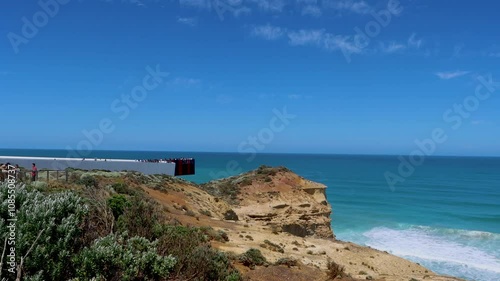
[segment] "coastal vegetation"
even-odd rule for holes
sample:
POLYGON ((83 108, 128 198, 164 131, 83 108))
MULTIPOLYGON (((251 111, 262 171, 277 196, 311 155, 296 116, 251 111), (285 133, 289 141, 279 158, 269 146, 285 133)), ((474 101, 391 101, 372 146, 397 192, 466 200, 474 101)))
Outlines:
POLYGON ((116 177, 114 184, 103 184, 93 175, 83 174, 67 183, 55 182, 51 183, 37 182, 28 185, 18 184, 15 188, 15 198, 9 197, 9 189, 7 184, 0 185, 0 234, 2 259, 0 277, 9 280, 178 280, 211 280, 234 281, 241 280, 241 275, 233 266, 228 255, 213 248, 210 243, 211 240, 224 242, 228 239, 224 232, 215 230, 210 227, 194 227, 169 224, 164 212, 156 202, 146 196, 142 190, 128 186, 121 178, 116 177), (10 233, 8 220, 14 217, 17 219, 12 237, 15 245, 14 269, 9 270, 8 247, 7 243, 10 233))

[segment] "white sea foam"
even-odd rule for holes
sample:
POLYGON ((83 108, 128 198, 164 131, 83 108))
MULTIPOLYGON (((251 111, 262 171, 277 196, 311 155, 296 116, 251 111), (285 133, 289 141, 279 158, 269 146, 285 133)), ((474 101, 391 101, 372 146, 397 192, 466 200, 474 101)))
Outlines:
POLYGON ((486 232, 461 230, 443 229, 419 226, 415 226, 401 229, 395 229, 384 227, 377 227, 363 233, 366 245, 417 261, 437 272, 447 274, 463 277, 472 280, 482 280, 486 281, 495 280, 500 280, 500 253, 499 249, 500 235, 486 232))

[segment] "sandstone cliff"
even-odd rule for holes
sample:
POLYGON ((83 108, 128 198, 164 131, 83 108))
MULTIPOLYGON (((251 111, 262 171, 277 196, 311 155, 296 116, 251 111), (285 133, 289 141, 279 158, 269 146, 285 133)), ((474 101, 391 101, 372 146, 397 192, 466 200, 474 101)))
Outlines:
POLYGON ((171 219, 184 225, 203 226, 210 226, 227 234, 228 242, 213 242, 213 246, 221 250, 237 254, 241 254, 252 248, 259 249, 269 262, 274 262, 284 258, 298 261, 296 266, 288 267, 284 266, 258 267, 252 270, 242 265, 236 265, 248 280, 288 280, 321 281, 328 280, 327 271, 327 261, 331 259, 345 268, 345 272, 351 276, 347 280, 430 280, 441 281, 462 280, 452 277, 438 275, 419 265, 388 253, 346 242, 336 240, 331 227, 330 215, 332 210, 325 196, 325 186, 305 179, 284 168, 261 167, 254 171, 200 185, 169 177, 162 178, 146 176, 136 183, 138 188, 142 188, 159 203, 164 206, 171 219))

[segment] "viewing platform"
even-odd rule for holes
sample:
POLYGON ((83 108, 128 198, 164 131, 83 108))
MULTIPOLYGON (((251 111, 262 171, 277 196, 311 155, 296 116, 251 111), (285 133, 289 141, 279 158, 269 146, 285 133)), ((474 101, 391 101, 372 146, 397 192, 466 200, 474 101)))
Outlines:
POLYGON ((47 157, 32 157, 10 156, 0 156, 0 163, 6 164, 17 165, 26 169, 31 170, 33 162, 39 170, 52 170, 61 171, 70 168, 85 170, 98 170, 121 171, 135 171, 147 174, 164 174, 174 176, 187 175, 191 175, 195 174, 195 159, 191 158, 158 159, 144 160, 118 159, 92 158, 69 158, 47 157))

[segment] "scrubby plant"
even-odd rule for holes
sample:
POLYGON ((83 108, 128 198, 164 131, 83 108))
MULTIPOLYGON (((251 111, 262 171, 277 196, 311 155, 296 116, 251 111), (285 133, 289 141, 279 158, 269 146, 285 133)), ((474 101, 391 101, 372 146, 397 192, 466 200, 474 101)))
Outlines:
POLYGON ((153 239, 153 228, 163 220, 163 216, 157 203, 144 197, 134 196, 129 199, 130 204, 128 204, 119 218, 117 223, 119 231, 128 231, 131 236, 140 236, 149 239, 153 239))
POLYGON ((162 255, 171 255, 176 257, 178 261, 173 271, 173 275, 179 280, 184 280, 188 278, 192 280, 241 280, 241 277, 236 269, 231 264, 227 255, 210 247, 209 240, 214 239, 210 234, 215 232, 210 228, 199 228, 180 226, 158 225, 155 230, 155 235, 159 237, 158 251, 162 255))
MULTIPOLYGON (((27 280, 35 278, 42 280, 67 280, 74 271, 73 265, 67 264, 74 252, 78 251, 81 246, 78 238, 81 234, 80 225, 84 217, 88 212, 88 206, 84 204, 82 198, 72 192, 65 192, 49 194, 44 194, 32 188, 28 188, 24 186, 16 186, 15 192, 16 222, 16 261, 18 266, 17 270, 22 272, 23 278, 27 280)), ((0 239, 2 243, 9 233, 7 219, 11 218, 9 207, 9 195, 8 186, 4 184, 0 186, 0 239)))
POLYGON ((296 266, 298 265, 298 261, 296 259, 288 257, 289 258, 282 258, 278 259, 275 263, 275 265, 285 265, 289 267, 296 266))
POLYGON ((267 263, 266 259, 258 249, 251 248, 244 253, 239 256, 239 261, 244 265, 248 267, 253 268, 257 266, 263 265, 267 263))
POLYGON ((338 264, 329 258, 327 260, 327 273, 328 275, 332 280, 338 277, 343 277, 345 274, 345 268, 342 266, 338 264))
POLYGON ((269 250, 281 253, 284 253, 284 249, 281 246, 274 243, 266 239, 265 241, 264 239, 264 244, 262 244, 262 247, 265 248, 269 249, 269 250))
POLYGON ((123 214, 124 210, 130 205, 128 200, 127 199, 124 195, 114 195, 108 199, 108 205, 112 212, 116 220, 117 218, 123 214))
POLYGON ((119 183, 115 183, 110 187, 112 187, 114 191, 120 194, 133 195, 137 194, 137 191, 129 187, 129 186, 122 182, 117 182, 119 183))
POLYGON ((87 187, 96 187, 98 186, 98 182, 95 177, 90 175, 84 174, 82 174, 80 178, 75 182, 78 184, 83 185, 87 187))
POLYGON ((157 241, 151 242, 142 237, 137 237, 127 238, 126 235, 109 235, 96 241, 91 247, 83 249, 73 260, 75 264, 79 265, 76 271, 78 277, 87 280, 102 277, 106 280, 137 280, 138 277, 148 280, 157 280, 161 278, 167 278, 169 274, 176 264, 176 259, 170 255, 166 256, 161 256, 157 254, 157 241))

